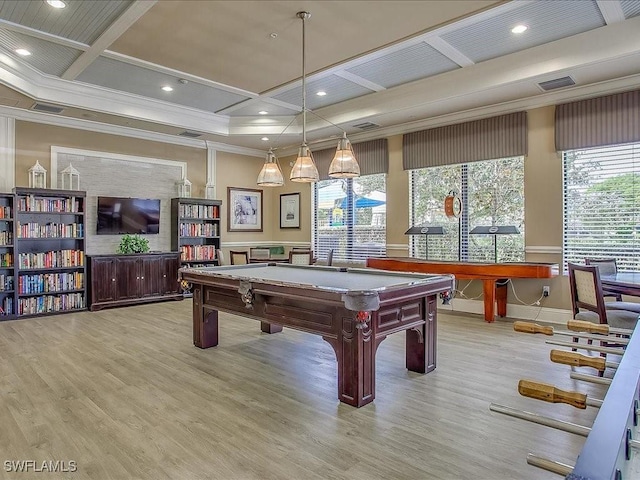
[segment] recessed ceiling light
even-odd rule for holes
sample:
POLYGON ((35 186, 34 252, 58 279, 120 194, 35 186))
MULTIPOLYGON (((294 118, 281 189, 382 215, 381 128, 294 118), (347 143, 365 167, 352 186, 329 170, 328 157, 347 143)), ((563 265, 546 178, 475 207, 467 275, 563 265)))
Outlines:
POLYGON ((270 139, 267 137, 262 137, 261 140, 263 141, 267 141, 270 139))
POLYGON ((16 53, 22 56, 27 56, 31 55, 31 52, 25 49, 21 48, 15 50, 16 53))
POLYGON ((328 94, 324 91, 319 91, 315 94, 318 96, 325 96, 328 94))
POLYGON ((263 110, 258 112, 260 115, 267 115, 268 113, 269 112, 263 110))
POLYGON ((174 90, 173 89, 172 87, 167 85, 168 86, 164 86, 163 85, 162 90, 166 92, 170 92, 174 90))
POLYGON ((511 29, 511 32, 515 34, 519 34, 525 32, 528 28, 526 25, 520 24, 518 25, 517 25, 511 29))
POLYGON ((60 0, 46 0, 47 4, 54 8, 61 9, 66 7, 66 3, 64 1, 60 0))

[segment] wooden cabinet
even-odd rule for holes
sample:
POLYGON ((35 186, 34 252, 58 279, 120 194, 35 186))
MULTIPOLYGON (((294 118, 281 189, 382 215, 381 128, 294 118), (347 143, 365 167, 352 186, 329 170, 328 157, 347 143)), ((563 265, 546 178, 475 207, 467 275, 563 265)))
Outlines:
POLYGON ((179 291, 177 276, 179 265, 179 256, 177 252, 169 253, 132 255, 99 255, 89 257, 90 297, 90 309, 93 311, 108 307, 129 305, 166 300, 180 300, 184 297, 179 291))

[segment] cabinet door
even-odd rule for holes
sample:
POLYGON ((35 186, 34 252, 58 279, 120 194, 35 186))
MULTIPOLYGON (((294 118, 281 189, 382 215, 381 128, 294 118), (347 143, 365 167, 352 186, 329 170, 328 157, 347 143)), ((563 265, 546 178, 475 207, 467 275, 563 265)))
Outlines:
POLYGON ((164 281, 163 286, 163 293, 176 293, 180 291, 179 287, 179 283, 177 279, 178 271, 180 262, 178 256, 172 256, 170 257, 164 257, 163 262, 162 276, 164 281))
POLYGON ((162 275, 163 271, 163 263, 164 257, 156 255, 142 257, 142 265, 140 281, 140 297, 161 295, 164 285, 164 279, 162 275))
POLYGON ((116 300, 116 287, 117 283, 116 276, 116 260, 113 258, 97 258, 91 260, 91 284, 92 294, 91 292, 92 303, 108 302, 116 300))
POLYGON ((142 260, 138 257, 125 257, 116 257, 117 289, 117 300, 135 299, 139 297, 141 269, 140 265, 142 260))

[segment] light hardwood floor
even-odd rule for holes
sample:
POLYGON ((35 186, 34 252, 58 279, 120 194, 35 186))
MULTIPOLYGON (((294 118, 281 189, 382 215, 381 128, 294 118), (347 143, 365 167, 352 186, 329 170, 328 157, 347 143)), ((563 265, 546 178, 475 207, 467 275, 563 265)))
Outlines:
POLYGON ((202 351, 191 344, 191 300, 0 323, 0 478, 147 479, 487 479, 551 479, 560 477, 527 465, 525 459, 529 450, 568 463, 573 463, 585 439, 488 411, 492 401, 590 426, 597 410, 578 411, 566 405, 548 404, 519 396, 516 387, 520 377, 540 380, 603 397, 605 388, 568 379, 569 367, 551 364, 545 337, 513 333, 511 322, 486 323, 480 318, 439 314, 437 370, 424 376, 404 369, 404 334, 393 335, 382 343, 377 354, 376 400, 360 410, 337 402, 335 357, 331 348, 320 337, 290 330, 274 335, 261 334, 258 321, 230 315, 220 317, 220 346, 202 351), (75 460, 79 470, 72 474, 22 474, 5 472, 4 460, 75 460))

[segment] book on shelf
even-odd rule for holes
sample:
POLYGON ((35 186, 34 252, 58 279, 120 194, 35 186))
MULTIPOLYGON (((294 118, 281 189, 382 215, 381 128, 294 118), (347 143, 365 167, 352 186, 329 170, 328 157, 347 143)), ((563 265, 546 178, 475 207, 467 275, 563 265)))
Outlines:
POLYGON ((210 260, 216 260, 216 247, 212 245, 185 245, 180 247, 181 261, 203 260, 201 261, 210 260))
POLYGON ((190 218, 208 219, 215 220, 219 219, 219 205, 203 205, 189 204, 181 203, 179 207, 179 217, 190 218))
POLYGON ((25 197, 20 197, 18 200, 18 210, 22 212, 37 212, 60 213, 82 213, 80 209, 80 202, 75 197, 65 198, 37 198, 32 195, 25 197))
POLYGON ((56 268, 73 267, 80 267, 85 265, 85 254, 83 250, 62 250, 55 251, 32 253, 20 253, 18 256, 18 265, 20 269, 56 268))

